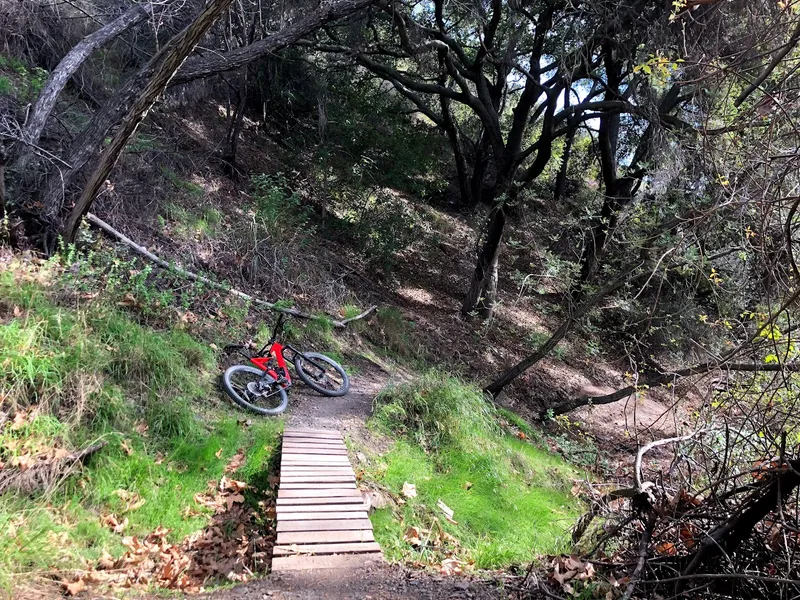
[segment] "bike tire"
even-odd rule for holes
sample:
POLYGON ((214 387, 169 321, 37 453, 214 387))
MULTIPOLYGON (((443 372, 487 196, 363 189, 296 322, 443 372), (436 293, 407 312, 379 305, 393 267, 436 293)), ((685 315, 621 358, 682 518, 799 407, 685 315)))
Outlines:
POLYGON ((297 354, 294 359, 294 364, 298 375, 303 382, 310 387, 321 394, 331 397, 337 397, 346 395, 350 388, 350 383, 349 378, 341 365, 330 358, 322 354, 314 352, 310 352, 302 354, 297 354), (321 383, 319 378, 314 376, 304 365, 304 358, 312 359, 316 362, 320 363, 324 363, 333 369, 338 375, 341 381, 337 382, 327 376, 327 372, 322 375, 325 380, 336 384, 338 387, 334 388, 326 387, 321 383))
POLYGON ((257 376, 261 378, 265 376, 264 371, 253 367, 242 365, 234 365, 226 370, 222 378, 223 387, 227 395, 237 404, 241 407, 259 414, 272 416, 280 414, 285 411, 288 405, 288 397, 286 391, 282 388, 278 388, 280 402, 275 408, 267 408, 259 406, 250 402, 235 389, 232 383, 232 377, 236 374, 247 374, 257 376))

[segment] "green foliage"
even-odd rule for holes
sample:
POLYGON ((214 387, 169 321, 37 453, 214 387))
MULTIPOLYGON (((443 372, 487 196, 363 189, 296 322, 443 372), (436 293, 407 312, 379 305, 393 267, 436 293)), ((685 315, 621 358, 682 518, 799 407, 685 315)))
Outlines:
POLYGON ((304 227, 308 225, 311 215, 310 209, 303 205, 300 197, 293 189, 287 177, 281 173, 273 175, 261 174, 253 175, 250 182, 252 192, 256 205, 256 216, 263 224, 269 234, 280 234, 294 228, 304 227))
MULTIPOLYGON (((162 167, 161 171, 165 179, 178 189, 186 192, 191 196, 199 198, 205 194, 204 188, 194 183, 181 178, 172 170, 166 167, 162 167)), ((141 141, 142 140, 133 142, 138 144, 145 143, 141 141)))
POLYGON ((408 436, 426 450, 455 445, 485 438, 498 433, 493 409, 479 390, 452 376, 436 371, 429 371, 412 383, 389 387, 380 394, 376 400, 375 418, 391 430, 408 436))
POLYGON ((223 218, 222 214, 217 208, 207 206, 197 209, 189 209, 174 203, 169 203, 165 208, 165 215, 167 219, 176 223, 174 230, 176 234, 185 239, 198 239, 202 240, 217 237, 223 218))
POLYGON ((495 410, 476 388, 438 372, 428 372, 415 382, 388 389, 377 400, 374 423, 400 438, 369 475, 398 496, 406 482, 416 485, 417 497, 407 498, 401 508, 377 510, 372 517, 376 535, 385 553, 392 558, 433 561, 451 552, 462 558, 473 559, 478 568, 495 568, 528 561, 537 553, 559 553, 567 548, 567 533, 581 506, 569 494, 571 479, 579 474, 558 458, 514 437, 502 434, 495 410), (423 548, 415 550, 403 539, 404 532, 411 526, 437 531, 440 527, 457 541, 457 545, 432 552, 423 548), (446 520, 437 505, 440 500, 453 510, 455 523, 446 520))
POLYGON ((48 77, 48 72, 38 67, 31 68, 15 57, 0 55, 0 68, 8 73, 0 78, 0 94, 14 97, 22 101, 33 101, 41 91, 48 77))
POLYGON ((353 194, 348 192, 335 193, 336 203, 336 212, 341 216, 335 227, 340 233, 346 235, 349 240, 370 259, 389 269, 392 265, 397 253, 407 248, 419 237, 421 225, 420 217, 407 202, 384 190, 360 190, 353 194))
POLYGON ((404 318, 400 310, 394 307, 381 307, 376 311, 375 326, 366 332, 376 344, 388 352, 402 358, 424 358, 425 351, 414 339, 414 324, 404 318))
POLYGON ((99 410, 102 416, 100 423, 115 422, 114 407, 118 405, 120 387, 134 392, 145 401, 139 409, 148 418, 153 418, 154 430, 165 430, 169 436, 172 431, 190 429, 187 409, 179 407, 183 401, 174 398, 178 393, 187 399, 200 398, 207 394, 213 360, 209 348, 179 330, 161 333, 147 330, 116 310, 107 306, 93 306, 77 311, 68 311, 52 304, 37 283, 16 280, 10 270, 0 273, 0 289, 9 306, 21 314, 0 330, 0 354, 3 358, 4 369, 0 382, 6 399, 20 406, 44 405, 53 413, 83 417, 88 423, 99 410))

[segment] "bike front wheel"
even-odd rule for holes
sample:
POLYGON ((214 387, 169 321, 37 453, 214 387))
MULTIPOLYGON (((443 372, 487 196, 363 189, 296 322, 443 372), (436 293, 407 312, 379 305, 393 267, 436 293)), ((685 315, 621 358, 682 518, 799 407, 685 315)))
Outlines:
POLYGON ((349 391, 350 385, 349 379, 342 366, 323 354, 312 352, 297 355, 293 361, 299 378, 310 387, 320 393, 327 396, 343 396, 349 391))
POLYGON ((277 415, 285 411, 288 405, 288 397, 285 391, 272 376, 257 368, 241 365, 235 365, 226 370, 222 378, 223 388, 235 403, 244 408, 263 415, 277 415))

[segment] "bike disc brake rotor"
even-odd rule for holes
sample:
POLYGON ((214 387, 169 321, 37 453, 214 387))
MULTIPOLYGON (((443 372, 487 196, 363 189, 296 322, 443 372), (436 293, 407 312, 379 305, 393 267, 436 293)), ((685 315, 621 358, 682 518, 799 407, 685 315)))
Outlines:
POLYGON ((343 383, 343 379, 339 373, 332 367, 320 369, 312 366, 314 372, 310 374, 316 382, 327 388, 335 390, 340 388, 343 383))

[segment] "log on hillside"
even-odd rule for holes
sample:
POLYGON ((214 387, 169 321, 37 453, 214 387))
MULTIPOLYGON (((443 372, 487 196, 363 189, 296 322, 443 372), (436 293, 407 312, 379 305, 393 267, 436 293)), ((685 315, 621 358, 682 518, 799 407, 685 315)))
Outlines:
MULTIPOLYGON (((167 262, 132 240, 92 213, 87 213, 86 218, 89 222, 124 244, 140 255, 161 267, 188 279, 199 282, 276 312, 280 312, 292 316, 308 319, 316 319, 320 316, 287 307, 281 307, 269 302, 260 299, 187 270, 173 263, 167 262)), ((334 328, 345 328, 349 323, 363 319, 367 317, 377 310, 377 306, 373 305, 358 315, 341 320, 329 317, 334 328)))

